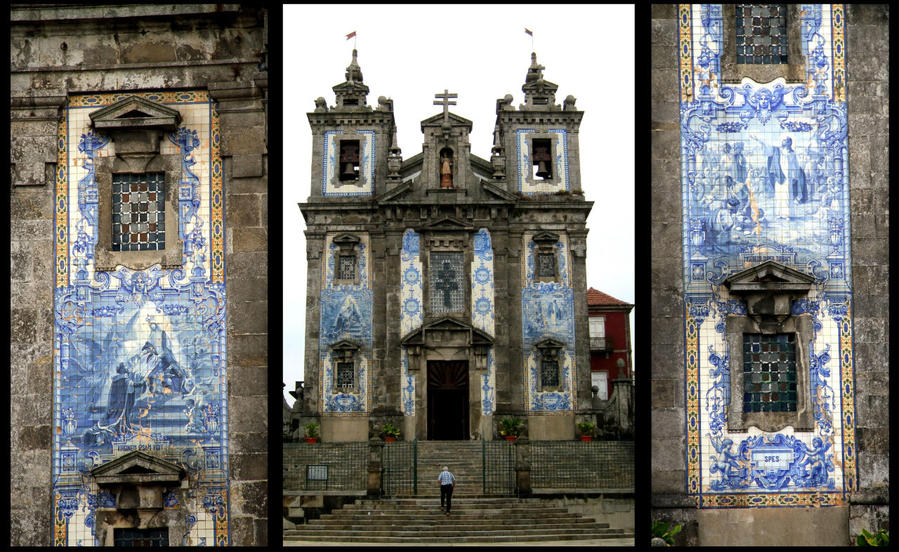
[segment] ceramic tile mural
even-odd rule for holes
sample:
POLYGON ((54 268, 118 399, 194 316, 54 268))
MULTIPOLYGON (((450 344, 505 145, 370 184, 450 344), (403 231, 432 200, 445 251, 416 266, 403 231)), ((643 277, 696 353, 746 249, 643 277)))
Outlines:
POLYGON ((372 299, 369 236, 365 233, 352 234, 359 239, 356 252, 358 281, 352 284, 337 284, 335 278, 335 268, 339 255, 339 247, 333 240, 339 234, 329 233, 325 241, 325 252, 323 256, 322 285, 320 297, 320 337, 319 346, 321 377, 318 384, 325 413, 333 415, 360 415, 368 412, 371 392, 369 379, 372 344, 372 299), (354 391, 342 391, 337 388, 335 374, 337 357, 331 346, 347 341, 360 348, 355 357, 357 385, 354 391))
POLYGON ((573 382, 575 372, 574 295, 569 268, 571 266, 567 235, 561 234, 554 247, 556 254, 556 268, 559 278, 554 282, 539 282, 535 275, 535 251, 534 232, 526 232, 523 237, 523 250, 526 258, 522 266, 522 302, 523 348, 526 388, 526 404, 529 412, 570 412, 576 408, 573 382), (559 352, 560 383, 560 390, 544 392, 539 389, 539 377, 536 344, 546 338, 551 338, 564 343, 564 348, 559 352))
MULTIPOLYGON (((495 305, 493 259, 493 252, 490 233, 486 228, 482 228, 474 235, 473 260, 471 267, 471 301, 472 325, 490 335, 495 337, 495 305)), ((495 407, 495 368, 493 347, 491 347, 488 356, 486 373, 481 376, 481 392, 482 414, 491 415, 495 407)))
POLYGON ((553 177, 545 180, 532 176, 531 141, 536 133, 536 129, 518 129, 516 133, 517 156, 518 162, 518 191, 522 193, 551 193, 570 190, 568 172, 567 129, 551 129, 545 132, 537 134, 538 137, 551 136, 553 155, 553 177))
POLYGON ((687 486, 700 507, 845 505, 847 493, 856 488, 851 299, 847 119, 843 59, 843 6, 801 5, 802 50, 807 62, 807 81, 789 84, 782 78, 763 84, 744 77, 739 84, 722 84, 719 57, 723 50, 721 5, 679 5, 683 230, 685 303, 687 486), (793 303, 792 314, 811 314, 814 333, 808 348, 814 430, 763 432, 751 426, 746 432, 728 432, 726 410, 729 399, 729 369, 743 369, 743 359, 728 359, 724 324, 728 314, 745 314, 745 304, 720 285, 727 276, 771 259, 816 278, 809 296, 793 303))
MULTIPOLYGON (((423 312, 422 300, 423 289, 422 265, 420 255, 420 235, 411 229, 407 229, 403 236, 401 258, 401 289, 400 294, 401 308, 400 319, 401 335, 404 337, 422 326, 423 312)), ((402 354, 402 367, 401 382, 402 410, 405 415, 411 416, 415 414, 415 376, 409 373, 407 352, 403 347, 402 354)))
POLYGON ((183 544, 229 545, 228 426, 222 172, 218 118, 214 104, 205 91, 72 95, 59 123, 58 162, 55 202, 55 320, 52 478, 53 482, 53 544, 58 545, 98 545, 95 529, 97 507, 115 507, 115 498, 91 483, 90 470, 132 450, 145 450, 183 467, 196 484, 189 489, 166 495, 165 507, 184 516, 187 533, 178 536, 183 544), (182 159, 179 235, 184 239, 183 269, 165 270, 156 265, 146 270, 132 270, 122 266, 111 272, 94 271, 94 249, 97 239, 98 203, 112 199, 98 197, 94 167, 99 158, 114 155, 115 143, 91 129, 89 113, 135 94, 179 111, 182 119, 179 130, 162 139, 161 154, 179 154, 182 159))
POLYGON ((354 139, 358 139, 360 143, 359 162, 359 179, 342 183, 338 177, 340 171, 338 146, 340 138, 344 136, 344 130, 329 130, 324 133, 324 146, 322 188, 322 195, 326 197, 357 196, 372 195, 374 190, 374 172, 375 130, 359 130, 350 135, 354 139))

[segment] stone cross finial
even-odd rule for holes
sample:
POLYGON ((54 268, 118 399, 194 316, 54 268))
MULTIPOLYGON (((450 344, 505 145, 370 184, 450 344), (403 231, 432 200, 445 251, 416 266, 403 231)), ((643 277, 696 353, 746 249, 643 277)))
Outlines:
POLYGON ((450 101, 450 98, 456 98, 459 96, 455 93, 448 93, 448 89, 445 89, 443 94, 435 94, 435 98, 443 101, 434 101, 434 105, 442 105, 443 107, 444 123, 448 123, 448 105, 456 105, 456 101, 450 101))

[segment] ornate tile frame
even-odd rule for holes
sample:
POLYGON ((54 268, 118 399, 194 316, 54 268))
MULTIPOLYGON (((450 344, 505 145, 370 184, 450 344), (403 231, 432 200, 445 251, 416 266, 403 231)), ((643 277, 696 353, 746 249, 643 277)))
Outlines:
POLYGON ((857 489, 851 304, 852 300, 849 211, 849 185, 843 5, 803 5, 801 9, 802 49, 807 61, 806 83, 786 83, 782 78, 763 85, 744 78, 739 85, 721 84, 719 56, 722 52, 721 5, 678 5, 681 106, 682 186, 685 301, 684 305, 686 490, 700 508, 779 506, 826 506, 846 504, 848 493, 857 489), (802 433, 788 428, 769 434, 750 427, 748 432, 728 433, 726 416, 730 363, 724 344, 724 323, 728 315, 745 315, 745 306, 720 285, 727 276, 770 258, 816 277, 810 296, 793 304, 793 314, 812 314, 814 333, 809 349, 815 431, 802 433), (754 164, 739 159, 744 139, 777 135, 782 146, 764 145, 761 155, 746 154, 754 164), (785 185, 780 155, 789 161, 785 185), (831 373, 831 356, 837 359, 838 369, 831 373))
POLYGON ((220 125, 215 103, 204 90, 71 95, 58 124, 54 243, 54 352, 52 472, 53 480, 52 541, 54 545, 96 545, 96 508, 115 506, 115 499, 92 482, 88 472, 129 450, 149 450, 184 468, 196 484, 165 494, 164 509, 181 509, 187 533, 180 536, 182 544, 230 545, 227 365, 224 236, 224 196, 220 125), (167 136, 160 147, 182 158, 178 203, 184 260, 182 269, 164 270, 157 265, 145 270, 133 270, 120 266, 113 272, 94 272, 94 248, 97 238, 97 184, 94 172, 95 158, 111 155, 114 143, 90 130, 89 112, 120 101, 134 95, 190 114, 176 133, 167 136), (119 379, 147 361, 167 355, 179 367, 162 377, 153 370, 134 381, 143 386, 158 378, 155 389, 136 397, 134 405, 143 404, 137 419, 132 418, 134 408, 126 406, 115 422, 108 425, 112 394, 102 392, 116 376, 97 367, 119 363, 119 379), (128 357, 128 348, 142 340, 155 346, 128 357), (106 341, 98 342, 93 335, 106 329, 106 341), (116 317, 134 311, 127 324, 116 317), (140 323, 141 314, 146 315, 146 329, 140 323), (106 418, 101 412, 106 399, 106 418))

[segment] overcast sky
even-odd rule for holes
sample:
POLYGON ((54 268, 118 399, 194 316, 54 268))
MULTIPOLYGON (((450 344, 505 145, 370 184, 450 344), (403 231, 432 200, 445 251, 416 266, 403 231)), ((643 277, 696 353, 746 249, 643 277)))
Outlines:
MULTIPOLYGON (((368 105, 376 106, 379 95, 393 99, 398 143, 405 160, 420 152, 423 140, 419 122, 443 111, 433 103, 434 95, 446 89, 459 95, 450 111, 472 121, 471 152, 488 161, 490 157, 497 99, 512 93, 514 107, 524 102, 522 90, 532 50, 545 68, 543 78, 558 85, 557 104, 570 94, 577 98, 576 108, 585 112, 579 132, 582 182, 585 198, 595 202, 587 223, 587 285, 633 304, 634 300, 634 7, 630 5, 331 5, 289 5, 284 7, 284 278, 284 371, 285 397, 303 377, 306 269, 304 223, 297 204, 307 200, 311 186, 311 131, 306 116, 321 95, 331 107, 336 103, 331 87, 344 81, 354 42, 345 35, 356 31, 355 45, 365 84, 369 86, 368 105), (533 43, 524 28, 534 32, 533 43)), ((631 314, 632 337, 636 307, 631 314)))

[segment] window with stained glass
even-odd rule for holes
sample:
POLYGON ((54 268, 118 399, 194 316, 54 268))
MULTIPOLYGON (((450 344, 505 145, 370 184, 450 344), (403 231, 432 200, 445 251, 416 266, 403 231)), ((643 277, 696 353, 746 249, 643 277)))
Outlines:
POLYGON ((430 253, 429 279, 430 283, 430 308, 433 313, 464 312, 464 287, 463 252, 439 251, 430 253))
POLYGON ((797 403, 796 351, 794 334, 747 334, 743 338, 743 363, 744 389, 743 412, 795 412, 797 403))
POLYGON ((112 181, 112 251, 164 250, 166 233, 165 222, 165 191, 164 172, 137 174, 114 174, 112 181))
POLYGON ((769 4, 761 5, 737 4, 736 9, 736 35, 737 63, 744 64, 788 64, 787 13, 787 4, 769 4))

